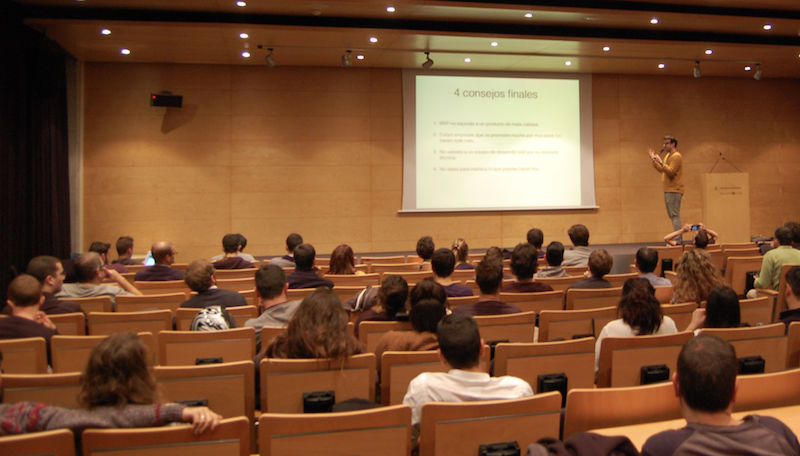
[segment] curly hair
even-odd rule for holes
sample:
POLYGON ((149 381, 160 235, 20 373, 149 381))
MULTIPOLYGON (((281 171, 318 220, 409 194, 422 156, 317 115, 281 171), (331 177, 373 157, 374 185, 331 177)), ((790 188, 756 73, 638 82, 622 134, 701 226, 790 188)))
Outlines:
POLYGON ((711 290, 715 287, 723 284, 722 278, 706 252, 701 249, 691 249, 683 254, 676 266, 677 279, 674 288, 674 302, 688 302, 692 301, 698 303, 707 299, 711 290))
POLYGON ((348 316, 341 303, 337 294, 330 289, 321 287, 308 296, 304 298, 293 317, 289 322, 285 333, 277 337, 273 341, 266 349, 267 356, 272 358, 305 359, 319 358, 335 360, 343 360, 352 355, 362 353, 361 344, 347 330, 348 316))
POLYGON ((458 263, 462 263, 468 261, 469 248, 467 242, 463 238, 459 238, 452 242, 451 249, 458 263))
POLYGON ((630 278, 623 284, 622 296, 618 306, 618 312, 624 323, 636 330, 638 335, 647 335, 655 333, 661 326, 663 319, 663 313, 660 304, 654 295, 654 289, 650 282, 646 279, 640 278, 630 278))
POLYGON ((121 332, 110 336, 99 343, 92 351, 86 366, 80 378, 81 388, 78 399, 81 406, 87 409, 104 406, 122 407, 131 404, 154 404, 158 398, 155 381, 149 371, 145 347, 136 334, 129 332, 121 332))
POLYGON ((341 244, 334 249, 331 255, 328 274, 340 275, 341 274, 355 274, 356 271, 355 266, 355 261, 353 249, 348 244, 341 244))

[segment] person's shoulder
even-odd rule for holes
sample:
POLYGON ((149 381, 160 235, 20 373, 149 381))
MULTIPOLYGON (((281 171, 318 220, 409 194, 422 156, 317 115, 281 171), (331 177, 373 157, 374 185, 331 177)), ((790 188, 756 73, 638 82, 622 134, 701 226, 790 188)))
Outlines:
POLYGON ((529 383, 525 380, 521 378, 513 376, 507 375, 506 376, 496 377, 501 383, 509 387, 516 389, 519 397, 526 397, 534 395, 533 390, 529 383))
POLYGON ((693 432, 690 428, 685 427, 680 429, 663 431, 652 436, 647 439, 642 447, 641 456, 670 456, 674 454, 677 449, 693 432))
POLYGON ((784 436, 792 445, 796 449, 800 450, 797 437, 791 429, 779 419, 770 416, 756 415, 749 415, 746 419, 752 419, 773 432, 784 436))

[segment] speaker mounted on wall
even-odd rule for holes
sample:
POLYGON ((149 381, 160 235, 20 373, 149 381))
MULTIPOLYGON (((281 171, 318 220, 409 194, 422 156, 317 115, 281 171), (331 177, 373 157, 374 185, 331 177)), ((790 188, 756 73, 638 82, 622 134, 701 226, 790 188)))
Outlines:
POLYGON ((174 95, 170 93, 159 93, 157 94, 151 94, 151 106, 156 107, 167 107, 182 108, 182 95, 174 95))

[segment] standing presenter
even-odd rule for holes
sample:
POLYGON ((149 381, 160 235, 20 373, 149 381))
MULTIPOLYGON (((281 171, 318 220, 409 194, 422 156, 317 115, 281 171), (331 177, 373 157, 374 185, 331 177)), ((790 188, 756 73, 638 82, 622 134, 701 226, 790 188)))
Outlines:
POLYGON ((661 173, 661 178, 663 187, 665 203, 667 212, 672 222, 673 228, 676 231, 681 229, 682 225, 680 214, 681 201, 684 190, 682 178, 682 157, 677 148, 678 143, 677 139, 671 136, 665 136, 663 146, 660 153, 656 153, 653 149, 649 149, 649 155, 656 170, 661 173))

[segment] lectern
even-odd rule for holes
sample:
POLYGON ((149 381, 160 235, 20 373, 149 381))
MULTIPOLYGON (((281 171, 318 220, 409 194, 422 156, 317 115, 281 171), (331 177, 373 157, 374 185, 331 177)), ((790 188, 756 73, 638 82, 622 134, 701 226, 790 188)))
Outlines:
POLYGON ((750 242, 750 224, 749 173, 708 173, 702 175, 704 214, 703 222, 711 229, 718 233, 721 242, 750 242))

